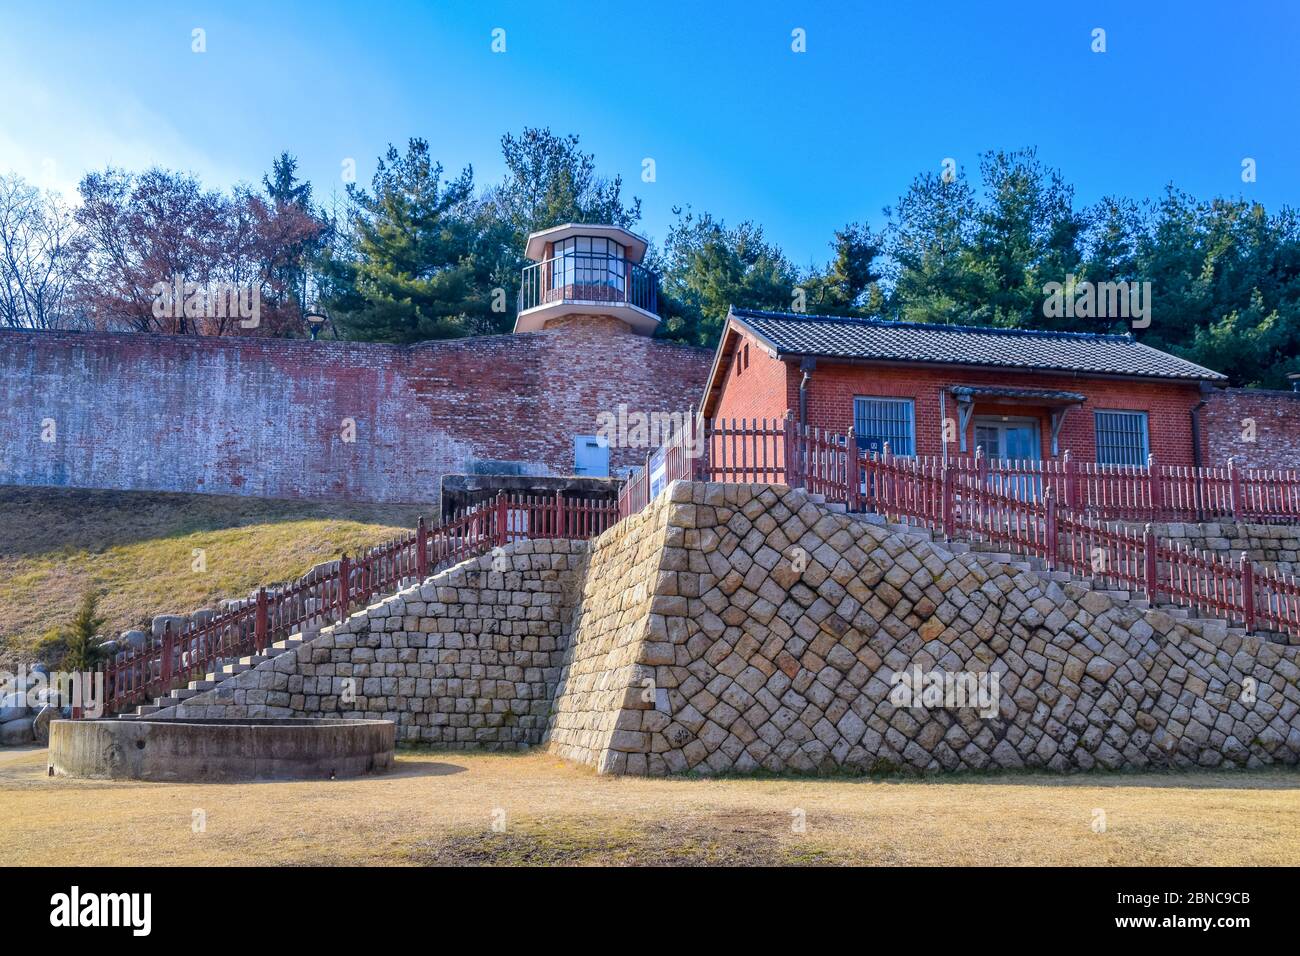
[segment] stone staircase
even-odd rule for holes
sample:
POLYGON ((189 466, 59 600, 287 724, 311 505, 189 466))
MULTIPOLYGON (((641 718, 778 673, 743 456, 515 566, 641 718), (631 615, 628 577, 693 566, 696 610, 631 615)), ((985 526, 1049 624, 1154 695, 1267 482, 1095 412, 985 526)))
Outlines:
POLYGON ((303 631, 299 631, 287 638, 271 644, 262 652, 231 659, 221 662, 201 679, 190 681, 186 687, 172 689, 166 695, 156 698, 152 704, 138 705, 133 712, 124 712, 116 716, 120 719, 134 719, 157 716, 186 700, 201 693, 215 688, 226 679, 254 668, 260 664, 297 648, 317 635, 321 627, 315 626, 303 631))

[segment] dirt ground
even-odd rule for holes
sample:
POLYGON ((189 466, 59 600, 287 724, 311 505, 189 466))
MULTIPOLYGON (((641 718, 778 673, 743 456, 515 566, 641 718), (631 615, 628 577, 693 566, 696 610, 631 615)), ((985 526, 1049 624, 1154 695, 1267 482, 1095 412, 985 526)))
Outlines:
POLYGON ((513 755, 449 752, 404 752, 391 774, 350 780, 223 785, 88 781, 46 777, 43 749, 0 749, 0 863, 23 865, 569 864, 662 865, 728 864, 1005 865, 1295 865, 1300 863, 1300 771, 1086 776, 1008 775, 944 779, 754 778, 656 780, 602 777, 542 753, 513 755))

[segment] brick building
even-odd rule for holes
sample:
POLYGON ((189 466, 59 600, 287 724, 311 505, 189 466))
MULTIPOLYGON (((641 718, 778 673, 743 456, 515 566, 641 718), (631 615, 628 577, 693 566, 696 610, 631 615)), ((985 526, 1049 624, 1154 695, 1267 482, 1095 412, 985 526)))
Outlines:
POLYGON ((601 413, 616 414, 621 404, 634 411, 680 413, 696 400, 709 369, 710 351, 652 338, 658 321, 656 276, 640 265, 646 241, 615 227, 566 225, 530 236, 515 333, 399 346, 369 343, 77 332, 0 331, 0 483, 237 494, 287 498, 345 498, 358 501, 425 502, 436 499, 442 475, 616 475, 645 460, 647 448, 607 447, 598 434, 601 413))
MULTIPOLYGON (((1214 387, 1227 383, 1223 375, 1121 336, 931 325, 731 309, 701 405, 707 418, 782 418, 791 409, 805 423, 844 434, 852 426, 861 446, 878 449, 888 440, 894 453, 928 455, 971 455, 980 447, 989 457, 1036 460, 1059 457, 1068 449, 1077 460, 1141 466, 1151 453, 1164 465, 1211 464, 1208 453, 1222 454, 1228 447, 1222 435, 1234 413, 1216 406, 1215 435, 1207 438, 1205 413, 1224 394, 1214 387)), ((1279 431, 1294 453, 1300 433, 1294 414, 1279 431)))

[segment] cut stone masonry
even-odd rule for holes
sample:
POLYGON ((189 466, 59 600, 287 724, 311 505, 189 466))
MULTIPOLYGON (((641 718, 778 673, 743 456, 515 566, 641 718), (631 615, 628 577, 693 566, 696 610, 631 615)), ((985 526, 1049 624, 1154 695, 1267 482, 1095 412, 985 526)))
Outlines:
POLYGON ((1269 643, 1215 619, 1188 619, 1037 570, 1030 564, 931 542, 925 534, 839 513, 785 486, 676 482, 645 509, 591 542, 525 541, 436 575, 250 667, 152 717, 332 716, 394 719, 402 738, 451 747, 521 748, 538 745, 603 772, 633 774, 975 769, 1041 767, 1062 771, 1108 768, 1256 766, 1300 762, 1300 648, 1269 643), (973 674, 997 681, 996 713, 985 716, 975 706, 902 706, 891 701, 897 675, 919 669, 926 674, 973 674))

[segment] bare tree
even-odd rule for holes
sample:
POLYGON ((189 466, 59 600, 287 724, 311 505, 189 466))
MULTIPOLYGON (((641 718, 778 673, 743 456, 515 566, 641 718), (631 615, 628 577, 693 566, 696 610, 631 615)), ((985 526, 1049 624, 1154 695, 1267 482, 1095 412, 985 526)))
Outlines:
POLYGON ((43 193, 16 175, 0 176, 0 326, 15 328, 55 329, 78 323, 82 319, 76 306, 73 285, 84 249, 73 214, 61 197, 53 192, 43 193))

